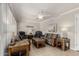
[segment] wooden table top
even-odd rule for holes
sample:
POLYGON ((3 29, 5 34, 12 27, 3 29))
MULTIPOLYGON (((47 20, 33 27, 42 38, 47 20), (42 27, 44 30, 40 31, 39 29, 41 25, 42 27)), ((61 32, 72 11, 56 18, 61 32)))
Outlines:
POLYGON ((24 39, 24 40, 16 42, 15 45, 10 45, 9 48, 11 48, 24 45, 29 45, 29 43, 27 39, 24 39))
POLYGON ((44 39, 40 38, 33 38, 33 40, 38 41, 46 41, 44 39))

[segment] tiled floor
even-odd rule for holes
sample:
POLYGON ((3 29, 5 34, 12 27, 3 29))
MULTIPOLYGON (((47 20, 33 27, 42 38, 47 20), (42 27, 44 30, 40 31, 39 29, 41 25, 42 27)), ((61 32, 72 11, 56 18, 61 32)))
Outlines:
POLYGON ((54 47, 52 47, 48 45, 46 45, 46 47, 41 48, 37 49, 36 47, 32 45, 30 53, 31 56, 79 56, 79 52, 71 50, 66 51, 62 51, 61 49, 54 47))

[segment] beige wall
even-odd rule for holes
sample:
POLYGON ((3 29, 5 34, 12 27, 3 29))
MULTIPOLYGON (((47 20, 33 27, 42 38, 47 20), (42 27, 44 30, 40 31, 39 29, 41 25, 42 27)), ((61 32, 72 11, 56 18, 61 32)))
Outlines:
POLYGON ((71 49, 76 49, 76 43, 77 45, 75 37, 76 32, 75 28, 76 30, 75 26, 76 27, 75 23, 76 19, 75 17, 78 13, 79 15, 79 10, 75 10, 77 11, 74 11, 70 13, 66 14, 62 16, 57 19, 58 20, 57 25, 58 23, 59 30, 58 31, 62 33, 63 33, 62 29, 65 28, 67 28, 67 32, 66 32, 68 36, 70 39, 70 45, 71 49))
POLYGON ((28 34, 31 32, 34 34, 36 30, 37 31, 40 30, 40 23, 33 22, 25 20, 26 21, 22 20, 24 21, 20 21, 18 24, 18 31, 25 31, 27 35, 28 34), (33 28, 29 28, 28 26, 33 26, 33 28), (32 30, 33 30, 33 31, 32 32, 32 30))
POLYGON ((57 33, 60 33, 62 37, 62 35, 65 31, 67 33, 67 37, 70 38, 70 48, 74 50, 76 49, 75 46, 76 48, 76 43, 75 34, 76 34, 75 30, 76 32, 75 28, 75 24, 76 18, 75 17, 78 13, 79 15, 79 9, 72 11, 62 15, 54 19, 55 18, 47 19, 49 20, 42 23, 44 25, 41 27, 43 32, 45 32, 49 29, 46 28, 51 28, 51 26, 53 26, 54 23, 55 25, 55 22, 58 26, 57 27, 58 30, 57 33), (50 27, 50 25, 47 25, 47 24, 52 24, 50 27), (63 32, 63 30, 64 30, 64 31, 63 32))

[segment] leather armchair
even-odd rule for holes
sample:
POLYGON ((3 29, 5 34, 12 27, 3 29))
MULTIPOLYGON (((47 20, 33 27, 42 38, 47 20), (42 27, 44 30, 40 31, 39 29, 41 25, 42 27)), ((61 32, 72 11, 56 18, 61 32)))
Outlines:
POLYGON ((35 35, 34 37, 39 38, 41 38, 43 36, 42 31, 37 31, 36 30, 35 35))
POLYGON ((45 37, 46 43, 54 47, 55 45, 56 47, 56 41, 57 35, 55 34, 54 34, 49 33, 45 34, 45 37))
POLYGON ((20 31, 19 33, 19 37, 22 41, 22 39, 26 39, 27 37, 27 36, 24 31, 20 31))

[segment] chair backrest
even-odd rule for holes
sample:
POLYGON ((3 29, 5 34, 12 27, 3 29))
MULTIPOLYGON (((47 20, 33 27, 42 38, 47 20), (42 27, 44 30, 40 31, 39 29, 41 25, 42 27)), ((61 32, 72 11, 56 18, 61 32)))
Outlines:
POLYGON ((42 35, 42 31, 36 31, 35 33, 35 37, 39 37, 38 38, 42 37, 43 33, 42 35))
POLYGON ((20 31, 19 34, 21 35, 25 35, 25 32, 24 31, 20 31))

